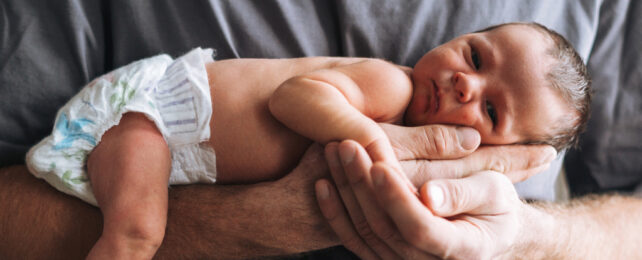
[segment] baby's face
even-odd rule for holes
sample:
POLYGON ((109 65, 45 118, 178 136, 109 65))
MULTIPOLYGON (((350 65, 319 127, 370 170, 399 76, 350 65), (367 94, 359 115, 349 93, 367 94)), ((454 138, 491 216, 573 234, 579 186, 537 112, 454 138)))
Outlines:
POLYGON ((415 65, 412 76, 414 85, 413 96, 405 115, 405 121, 407 125, 450 124, 474 127, 481 135, 483 144, 507 144, 523 142, 540 135, 548 134, 554 123, 566 114, 571 113, 571 109, 556 92, 548 84, 545 76, 553 59, 544 52, 553 42, 535 29, 522 25, 508 25, 486 32, 463 35, 428 52, 415 65))

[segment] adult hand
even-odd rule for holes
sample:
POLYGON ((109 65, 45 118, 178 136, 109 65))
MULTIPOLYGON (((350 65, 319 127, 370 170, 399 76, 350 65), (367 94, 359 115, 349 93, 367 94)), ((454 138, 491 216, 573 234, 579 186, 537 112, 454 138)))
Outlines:
POLYGON ((463 259, 477 258, 486 259, 507 248, 517 237, 519 214, 523 207, 510 181, 504 175, 490 171, 478 172, 461 179, 449 179, 433 180, 422 187, 421 194, 426 206, 412 192, 406 188, 396 169, 380 162, 372 166, 372 162, 363 148, 353 141, 345 141, 340 144, 329 144, 326 148, 326 157, 339 191, 352 220, 348 217, 337 193, 327 181, 317 181, 317 197, 324 215, 345 246, 364 259, 396 259, 434 258, 432 257, 463 259))
POLYGON ((478 171, 491 170, 505 174, 513 183, 525 180, 531 176, 546 169, 557 155, 555 149, 546 145, 518 145, 488 146, 478 147, 480 143, 480 136, 477 131, 472 128, 442 125, 430 125, 414 127, 408 127, 382 123, 380 125, 388 136, 405 173, 417 187, 429 180, 443 178, 461 178, 478 171))
MULTIPOLYGON (((473 129, 449 126, 426 126, 409 128, 383 124, 382 128, 386 131, 406 172, 417 186, 431 179, 450 178, 462 178, 479 171, 491 169, 503 173, 514 181, 522 180, 548 166, 555 156, 555 150, 546 146, 505 146, 483 147, 475 151, 480 141, 478 133, 473 129), (438 158, 461 158, 455 160, 425 160, 438 158)), ((353 191, 354 185, 363 181, 358 179, 351 184, 343 173, 343 168, 339 163, 338 144, 331 144, 326 147, 326 159, 329 161, 335 183, 339 189, 343 202, 350 213, 350 220, 339 199, 325 180, 317 183, 318 201, 326 218, 346 246, 364 258, 381 256, 387 259, 397 256, 426 256, 423 252, 415 250, 401 238, 391 241, 393 229, 388 229, 391 225, 390 220, 374 200, 371 185, 360 193, 353 191), (356 194, 366 194, 357 200, 356 194), (370 213, 364 214, 365 208, 370 213), (330 188, 326 194, 326 188, 330 188), (324 194, 330 196, 324 198, 324 194)), ((367 165, 362 169, 369 169, 367 165)))

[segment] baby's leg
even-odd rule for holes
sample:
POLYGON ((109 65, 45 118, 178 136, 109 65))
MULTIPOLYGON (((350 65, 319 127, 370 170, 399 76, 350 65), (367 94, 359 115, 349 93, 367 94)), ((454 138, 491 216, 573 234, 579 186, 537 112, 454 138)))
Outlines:
POLYGON ((89 156, 87 164, 88 173, 95 196, 104 218, 103 233, 90 252, 88 258, 115 259, 151 259, 163 240, 166 223, 168 187, 168 182, 171 166, 169 149, 165 141, 153 122, 147 119, 144 115, 137 113, 127 113, 122 118, 120 124, 107 131, 98 145, 89 156))

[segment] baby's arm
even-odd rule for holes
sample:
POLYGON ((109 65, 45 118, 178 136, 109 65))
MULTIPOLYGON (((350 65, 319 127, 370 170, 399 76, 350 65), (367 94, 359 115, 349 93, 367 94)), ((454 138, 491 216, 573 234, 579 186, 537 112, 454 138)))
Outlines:
POLYGON ((269 104, 270 110, 277 119, 296 132, 315 141, 325 144, 332 141, 351 139, 356 141, 366 148, 374 161, 386 161, 394 165, 398 165, 394 152, 387 137, 376 122, 388 122, 399 123, 412 94, 412 83, 406 72, 396 65, 380 60, 371 59, 358 62, 315 71, 289 79, 282 84, 271 97, 269 104))

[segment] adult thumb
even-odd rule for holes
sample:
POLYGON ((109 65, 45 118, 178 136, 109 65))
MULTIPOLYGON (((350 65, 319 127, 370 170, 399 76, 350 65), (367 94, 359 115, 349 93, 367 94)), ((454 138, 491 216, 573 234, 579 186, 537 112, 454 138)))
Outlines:
POLYGON ((445 179, 433 180, 424 184, 420 190, 421 199, 428 208, 436 215, 443 217, 448 217, 458 215, 464 213, 473 215, 501 214, 509 211, 511 203, 518 199, 517 194, 510 180, 505 176, 499 173, 491 171, 479 172, 468 177, 460 179, 445 179))
POLYGON ((428 125, 412 127, 399 126, 387 124, 379 124, 388 136, 399 160, 428 159, 455 159, 464 157, 474 152, 480 143, 480 135, 474 128, 445 125, 428 125))

